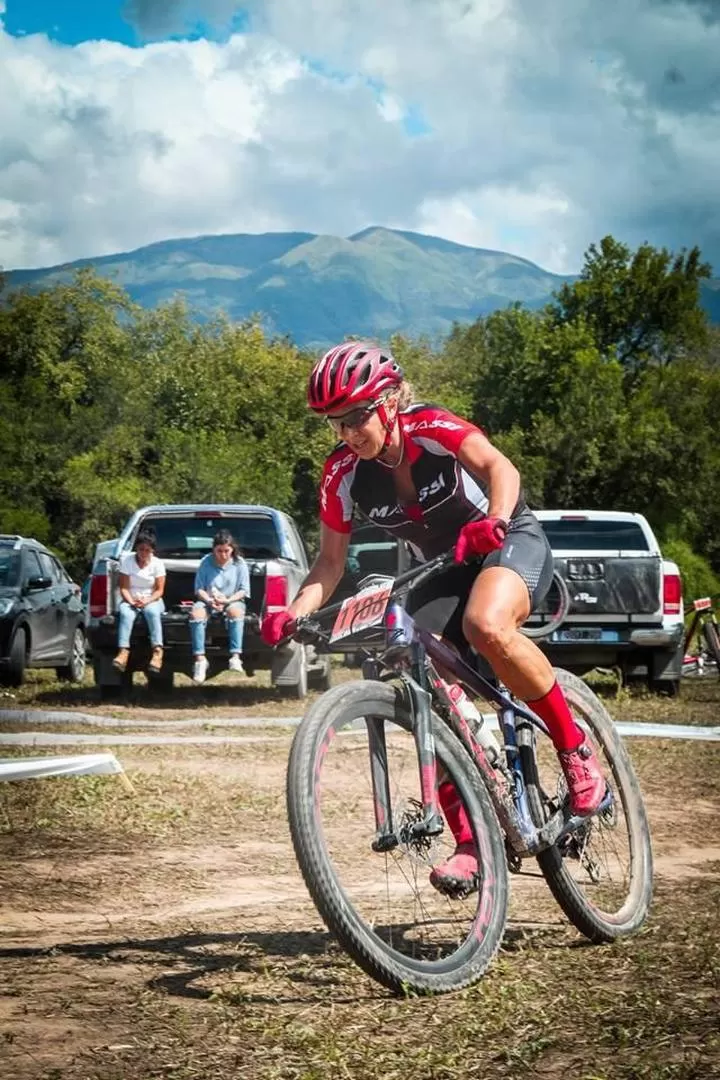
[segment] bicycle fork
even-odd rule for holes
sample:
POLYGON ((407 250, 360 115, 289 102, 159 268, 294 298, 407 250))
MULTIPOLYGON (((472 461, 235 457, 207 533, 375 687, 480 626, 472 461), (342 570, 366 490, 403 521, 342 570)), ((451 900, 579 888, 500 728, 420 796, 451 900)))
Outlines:
POLYGON ((414 719, 413 732, 418 762, 422 809, 416 819, 402 824, 398 831, 393 818, 384 720, 372 717, 365 718, 368 734, 376 834, 371 846, 374 851, 381 852, 392 850, 401 843, 408 843, 441 835, 445 826, 437 802, 437 764, 431 720, 431 694, 412 679, 403 679, 409 707, 414 719))

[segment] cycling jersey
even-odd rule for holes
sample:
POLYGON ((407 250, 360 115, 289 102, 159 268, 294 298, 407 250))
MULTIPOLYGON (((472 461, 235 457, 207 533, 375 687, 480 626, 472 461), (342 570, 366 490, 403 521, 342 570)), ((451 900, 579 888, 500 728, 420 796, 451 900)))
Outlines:
MULTIPOLYGON (((447 410, 432 404, 415 404, 397 414, 404 441, 404 455, 409 464, 418 502, 411 505, 399 503, 392 470, 377 459, 363 460, 357 457, 344 442, 337 445, 327 458, 320 487, 320 518, 330 528, 343 533, 351 532, 353 510, 400 540, 407 542, 420 559, 426 560, 453 549, 462 525, 486 516, 489 504, 487 486, 481 477, 473 475, 458 459, 458 453, 464 439, 479 428, 447 410)), ((527 508, 522 492, 510 518, 518 517, 527 508)))

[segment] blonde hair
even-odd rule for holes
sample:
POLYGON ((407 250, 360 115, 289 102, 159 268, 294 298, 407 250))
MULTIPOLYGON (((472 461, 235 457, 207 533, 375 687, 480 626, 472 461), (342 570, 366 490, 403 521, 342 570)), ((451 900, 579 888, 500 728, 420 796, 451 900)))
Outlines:
POLYGON ((403 379, 397 388, 390 392, 389 397, 396 397, 398 404, 398 410, 403 411, 415 402, 415 394, 413 386, 407 380, 403 379))

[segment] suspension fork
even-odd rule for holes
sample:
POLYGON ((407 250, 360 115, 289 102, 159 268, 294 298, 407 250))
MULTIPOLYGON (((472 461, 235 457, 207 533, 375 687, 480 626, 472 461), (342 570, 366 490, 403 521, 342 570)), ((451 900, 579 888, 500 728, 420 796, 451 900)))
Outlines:
MULTIPOLYGON (((427 687, 421 646, 417 643, 411 647, 412 671, 420 679, 404 675, 402 679, 402 687, 413 722, 413 734, 418 762, 422 812, 421 819, 404 826, 400 837, 393 823, 384 720, 377 718, 365 718, 368 734, 376 834, 371 846, 376 851, 386 851, 395 847, 401 840, 405 842, 420 838, 438 835, 443 831, 444 823, 438 807, 437 786, 437 765, 431 715, 431 695, 427 687)), ((362 666, 365 678, 372 678, 375 673, 375 663, 371 660, 362 666)))
POLYGON ((368 737, 376 833, 371 845, 372 849, 377 852, 389 851, 396 847, 399 841, 393 823, 384 720, 374 717, 367 717, 365 721, 368 733, 368 737))

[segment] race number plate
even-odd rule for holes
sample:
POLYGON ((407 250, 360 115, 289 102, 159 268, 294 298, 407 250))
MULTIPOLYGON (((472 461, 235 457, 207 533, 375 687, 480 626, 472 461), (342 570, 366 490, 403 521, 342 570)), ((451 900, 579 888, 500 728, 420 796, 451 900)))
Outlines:
POLYGON ((344 601, 337 616, 331 632, 330 641, 334 642, 378 624, 382 621, 393 587, 394 579, 388 578, 368 586, 344 601))
POLYGON ((693 603, 694 610, 698 611, 707 610, 712 607, 712 602, 710 597, 696 599, 693 603))

